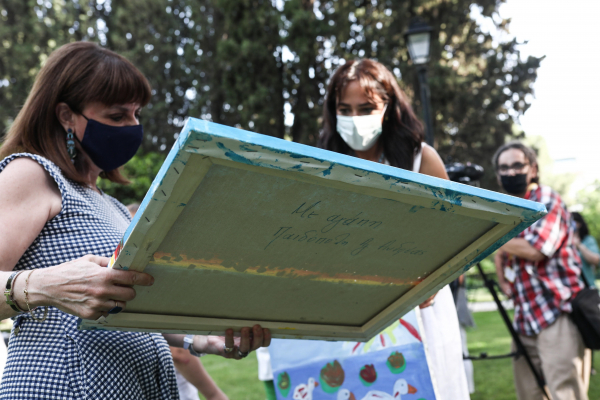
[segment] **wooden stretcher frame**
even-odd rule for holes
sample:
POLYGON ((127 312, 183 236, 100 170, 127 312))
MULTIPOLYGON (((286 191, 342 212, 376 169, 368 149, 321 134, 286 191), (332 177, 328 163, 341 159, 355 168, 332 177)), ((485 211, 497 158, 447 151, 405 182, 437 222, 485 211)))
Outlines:
POLYGON ((279 139, 190 118, 179 136, 142 203, 139 210, 125 234, 111 261, 111 268, 142 271, 149 265, 179 216, 211 168, 219 166, 307 184, 324 186, 347 192, 400 202, 421 209, 428 209, 491 222, 494 226, 440 265, 436 270, 417 282, 405 293, 360 326, 350 326, 346 324, 309 323, 232 318, 222 318, 129 311, 135 308, 137 299, 129 303, 125 311, 108 317, 102 322, 84 320, 80 321, 80 329, 96 329, 175 333, 221 334, 228 328, 238 329, 258 323, 271 330, 273 337, 313 339, 367 341, 391 322, 416 306, 547 213, 545 207, 541 204, 388 166, 279 139))

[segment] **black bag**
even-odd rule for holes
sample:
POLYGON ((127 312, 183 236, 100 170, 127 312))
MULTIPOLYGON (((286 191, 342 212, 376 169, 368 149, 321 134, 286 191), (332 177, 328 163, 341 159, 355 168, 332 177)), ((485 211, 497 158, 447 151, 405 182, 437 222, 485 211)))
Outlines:
POLYGON ((572 311, 571 316, 573 321, 576 325, 582 337, 586 347, 595 350, 600 349, 600 296, 598 289, 590 287, 582 273, 582 276, 585 286, 576 296, 572 303, 572 311))

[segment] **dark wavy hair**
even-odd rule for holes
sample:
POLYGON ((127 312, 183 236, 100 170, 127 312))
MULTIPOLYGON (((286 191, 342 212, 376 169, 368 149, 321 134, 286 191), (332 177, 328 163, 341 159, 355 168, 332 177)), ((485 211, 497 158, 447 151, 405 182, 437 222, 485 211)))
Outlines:
POLYGON ((318 143, 318 147, 340 153, 354 155, 353 151, 344 141, 336 130, 337 119, 336 114, 337 105, 347 85, 356 80, 364 90, 368 99, 372 101, 378 96, 387 103, 387 107, 384 118, 381 137, 384 155, 391 165, 408 170, 412 169, 415 154, 424 139, 423 126, 412 109, 406 95, 400 88, 393 74, 383 65, 376 61, 367 59, 349 61, 337 69, 331 78, 327 90, 323 112, 323 128, 318 143))
POLYGON ((577 232, 578 235, 581 240, 585 239, 589 234, 589 230, 588 226, 583 217, 580 213, 576 212, 571 212, 574 221, 580 224, 580 226, 577 232))

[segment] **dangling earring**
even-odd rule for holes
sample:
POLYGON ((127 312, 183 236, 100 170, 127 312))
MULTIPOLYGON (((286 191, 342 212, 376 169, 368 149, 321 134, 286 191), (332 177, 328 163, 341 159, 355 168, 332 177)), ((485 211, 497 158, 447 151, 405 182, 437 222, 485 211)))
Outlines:
POLYGON ((76 158, 77 154, 75 147, 74 135, 72 129, 68 127, 67 132, 67 142, 66 140, 67 146, 67 150, 69 155, 71 159, 71 162, 74 163, 75 161, 74 159, 76 158))

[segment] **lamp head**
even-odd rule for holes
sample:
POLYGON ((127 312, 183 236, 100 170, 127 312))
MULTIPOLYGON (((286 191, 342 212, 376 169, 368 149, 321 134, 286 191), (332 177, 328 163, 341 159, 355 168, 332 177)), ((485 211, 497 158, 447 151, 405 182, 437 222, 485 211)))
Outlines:
POLYGON ((427 63, 429 60, 431 33, 433 29, 422 20, 416 18, 412 20, 408 30, 404 34, 408 47, 410 57, 415 64, 419 65, 427 63))

